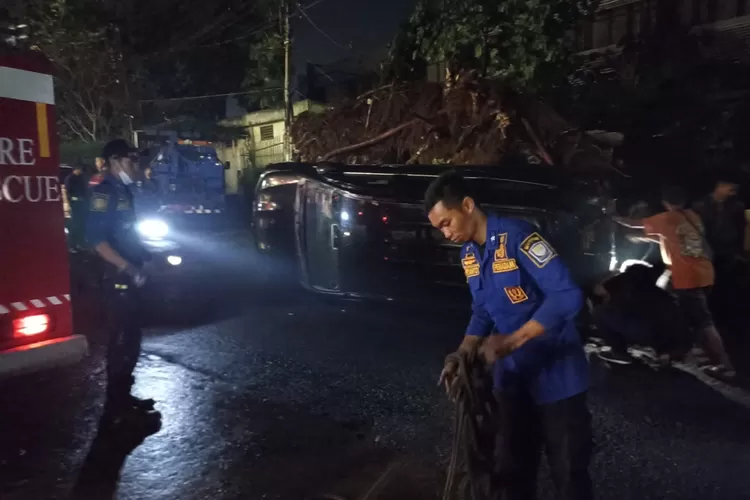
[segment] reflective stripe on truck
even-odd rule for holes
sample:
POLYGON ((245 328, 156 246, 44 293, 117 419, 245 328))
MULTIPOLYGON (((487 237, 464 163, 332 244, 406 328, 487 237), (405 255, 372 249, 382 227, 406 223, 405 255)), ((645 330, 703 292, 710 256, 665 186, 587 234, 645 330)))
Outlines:
POLYGON ((70 294, 64 294, 57 296, 51 296, 23 301, 18 301, 7 304, 0 304, 0 315, 9 314, 13 311, 24 312, 34 308, 38 309, 45 308, 49 306, 57 306, 70 301, 70 294))

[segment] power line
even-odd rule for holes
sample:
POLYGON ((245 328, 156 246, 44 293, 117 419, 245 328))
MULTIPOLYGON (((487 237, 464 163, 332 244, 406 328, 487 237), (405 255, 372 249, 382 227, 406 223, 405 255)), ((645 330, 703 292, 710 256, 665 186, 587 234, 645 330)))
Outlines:
POLYGON ((318 26, 302 8, 297 3, 297 9, 302 16, 309 22, 312 27, 322 35, 329 41, 336 46, 344 50, 351 50, 350 47, 345 46, 341 44, 336 41, 318 26))
MULTIPOLYGON (((246 34, 217 42, 190 47, 172 51, 167 51, 166 54, 174 54, 201 48, 212 48, 232 43, 249 38, 265 31, 273 27, 277 24, 277 20, 274 20, 246 34)), ((317 0, 299 10, 303 13, 328 0, 317 0)), ((289 17, 294 18, 298 16, 296 14, 289 17)))
MULTIPOLYGON (((218 27, 217 35, 222 33, 239 23, 250 15, 257 12, 257 6, 247 5, 232 13, 230 18, 228 18, 226 12, 209 20, 209 23, 204 23, 203 32, 194 34, 195 41, 211 38, 211 31, 218 27), (210 29, 206 29, 206 25, 210 23, 214 23, 210 29)), ((178 53, 190 50, 198 46, 189 46, 173 49, 167 48, 156 53, 147 55, 146 60, 160 55, 178 53)), ((177 26, 177 28, 173 27, 172 31, 176 33, 180 32, 182 27, 188 27, 187 23, 183 22, 182 24, 177 26)), ((189 26, 194 31, 199 31, 193 27, 189 26)), ((184 37, 189 39, 191 37, 184 37)))
POLYGON ((274 91, 281 90, 280 86, 266 89, 248 91, 206 95, 200 96, 181 97, 173 98, 152 99, 144 100, 139 100, 140 103, 161 102, 172 101, 195 100, 209 98, 223 97, 239 95, 243 95, 261 93, 269 91, 274 91))

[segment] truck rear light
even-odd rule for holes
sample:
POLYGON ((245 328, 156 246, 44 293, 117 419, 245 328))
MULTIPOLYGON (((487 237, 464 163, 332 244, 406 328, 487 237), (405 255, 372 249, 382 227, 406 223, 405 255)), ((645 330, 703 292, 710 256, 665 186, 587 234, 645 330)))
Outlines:
POLYGON ((28 316, 16 319, 13 322, 14 337, 21 337, 37 335, 46 332, 50 326, 50 317, 45 314, 37 315, 28 316))

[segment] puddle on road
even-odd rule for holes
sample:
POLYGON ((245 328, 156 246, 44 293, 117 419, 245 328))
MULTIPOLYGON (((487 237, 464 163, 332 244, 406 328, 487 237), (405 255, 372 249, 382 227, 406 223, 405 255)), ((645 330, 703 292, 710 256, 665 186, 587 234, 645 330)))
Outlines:
MULTIPOLYGON (((144 358, 138 368, 137 396, 154 398, 162 415, 162 430, 150 437, 129 456, 122 472, 118 499, 178 499, 185 500, 212 498, 306 498, 318 493, 331 493, 356 498, 369 487, 395 458, 395 453, 378 445, 368 422, 338 421, 322 414, 314 414, 300 406, 270 401, 253 392, 243 393, 241 389, 158 359, 144 358)), ((435 498, 432 486, 412 484, 414 490, 408 498, 435 498)), ((398 488, 409 488, 410 482, 402 478, 398 488)), ((434 476, 429 484, 435 485, 434 476)))

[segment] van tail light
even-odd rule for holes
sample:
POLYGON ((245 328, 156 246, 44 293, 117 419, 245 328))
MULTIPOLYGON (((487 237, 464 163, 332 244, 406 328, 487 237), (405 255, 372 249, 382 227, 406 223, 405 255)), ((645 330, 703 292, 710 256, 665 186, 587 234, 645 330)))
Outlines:
POLYGON ((47 331, 50 326, 50 315, 42 314, 40 315, 33 315, 15 319, 13 322, 13 327, 14 337, 27 337, 41 334, 47 331))
POLYGON ((279 205, 274 201, 269 193, 260 193, 256 202, 256 211, 261 212, 265 212, 279 210, 279 205))

